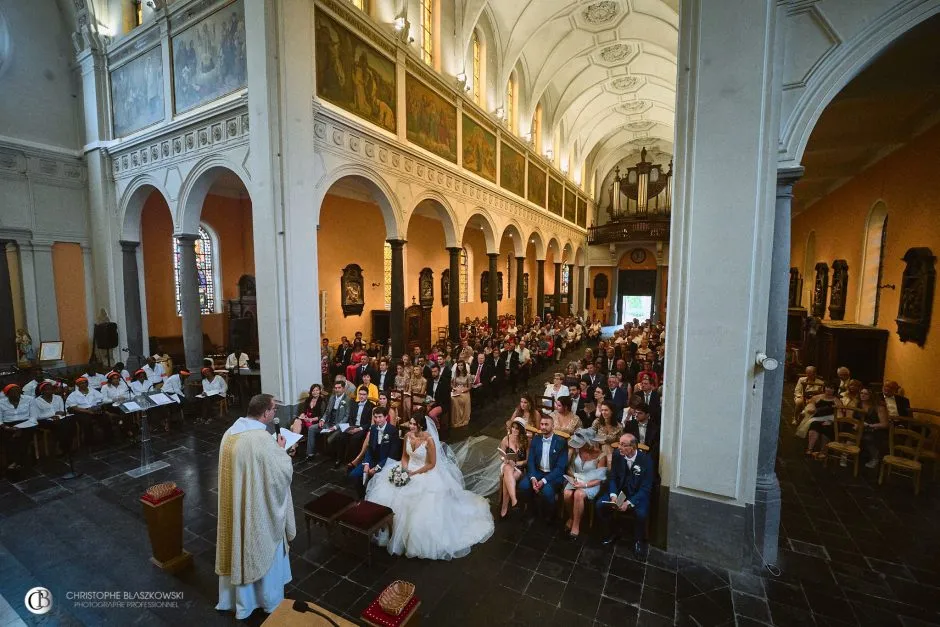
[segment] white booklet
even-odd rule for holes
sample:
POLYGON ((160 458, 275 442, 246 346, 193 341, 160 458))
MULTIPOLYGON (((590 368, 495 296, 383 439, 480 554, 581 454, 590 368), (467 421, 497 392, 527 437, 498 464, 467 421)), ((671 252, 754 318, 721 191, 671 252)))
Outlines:
POLYGON ((149 396, 150 400, 156 404, 160 406, 170 404, 174 402, 169 396, 163 393, 157 393, 149 396))
POLYGON ((613 505, 617 507, 622 507, 623 503, 627 501, 627 497, 622 490, 617 496, 614 501, 606 500, 602 501, 602 503, 613 505))
POLYGON ((130 412, 141 411, 141 406, 135 401, 128 401, 121 405, 125 411, 130 412))
POLYGON ((285 449, 289 449, 293 446, 303 437, 301 433, 296 433, 284 428, 280 428, 279 433, 280 436, 284 437, 285 441, 285 449))
POLYGON ((346 423, 342 423, 335 426, 342 432, 346 431, 350 428, 350 424, 346 423))

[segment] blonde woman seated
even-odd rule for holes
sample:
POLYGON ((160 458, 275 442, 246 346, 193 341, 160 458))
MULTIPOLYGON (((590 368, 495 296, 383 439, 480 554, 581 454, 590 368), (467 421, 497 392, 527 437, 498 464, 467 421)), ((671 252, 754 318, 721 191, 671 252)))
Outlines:
POLYGON ((619 441, 620 436, 623 432, 623 426, 617 422, 615 417, 616 411, 612 401, 601 401, 600 408, 600 416, 594 420, 591 426, 603 440, 602 450, 609 464, 613 449, 613 445, 619 441))
POLYGON ((552 415, 554 426, 554 431, 559 435, 566 438, 570 437, 573 433, 582 427, 581 421, 579 417, 571 411, 572 405, 572 399, 567 395, 556 398, 555 405, 555 411, 552 415))
POLYGON ((539 414, 534 401, 530 394, 526 393, 521 395, 519 403, 510 418, 505 424, 508 430, 512 422, 518 418, 522 419, 530 439, 533 433, 538 432, 539 414))
POLYGON ((816 445, 820 438, 832 440, 834 438, 833 419, 835 413, 843 408, 842 400, 835 393, 839 386, 832 382, 826 382, 824 386, 823 394, 818 395, 809 400, 803 413, 804 417, 796 432, 797 436, 807 438, 806 456, 814 456, 818 459, 823 459, 826 454, 816 451, 816 445))
POLYGON ((409 386, 403 398, 404 408, 404 415, 409 418, 413 416, 413 398, 424 399, 427 391, 427 381, 423 375, 421 366, 416 365, 412 367, 412 373, 409 382, 409 386))
MULTIPOLYGON (((569 391, 568 387, 564 382, 564 378, 563 374, 555 371, 552 382, 547 384, 543 393, 543 397, 552 399, 552 401, 557 401, 558 398, 562 396, 569 396, 569 391)), ((545 400, 547 412, 551 410, 551 405, 545 400)))
POLYGON ((529 440, 524 419, 518 416, 510 421, 507 434, 500 443, 499 447, 508 458, 500 463, 501 508, 500 515, 500 520, 506 519, 510 507, 515 508, 518 504, 516 488, 519 481, 527 464, 529 440))
POLYGON ((569 440, 569 463, 563 495, 567 516, 566 527, 569 531, 569 540, 575 540, 579 537, 581 520, 586 507, 586 501, 592 500, 596 497, 607 474, 608 462, 600 447, 605 440, 604 436, 599 435, 592 429, 578 429, 569 440))

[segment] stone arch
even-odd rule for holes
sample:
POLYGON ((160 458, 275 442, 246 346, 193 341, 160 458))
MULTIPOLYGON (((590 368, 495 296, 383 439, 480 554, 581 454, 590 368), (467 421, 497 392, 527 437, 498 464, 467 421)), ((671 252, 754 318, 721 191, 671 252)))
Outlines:
POLYGON ((575 253, 575 264, 580 267, 585 266, 586 258, 584 247, 581 245, 579 245, 575 253))
POLYGON ((925 20, 940 13, 940 3, 900 3, 887 13, 880 16, 871 16, 867 26, 852 39, 834 50, 832 55, 825 59, 813 73, 781 132, 779 162, 799 164, 813 129, 822 113, 837 94, 854 78, 891 44, 925 20))
POLYGON ((554 262, 561 262, 561 246, 558 237, 554 235, 551 235, 548 240, 545 250, 546 256, 549 251, 554 252, 554 262))
POLYGON ((323 177, 316 185, 316 192, 313 199, 313 208, 316 213, 316 221, 319 225, 322 206, 325 197, 334 184, 343 179, 348 178, 365 187, 369 190, 372 197, 380 209, 385 224, 386 234, 386 239, 403 239, 405 231, 401 225, 403 213, 398 199, 385 179, 376 171, 358 164, 346 164, 333 170, 323 177))
POLYGON ((862 244, 860 262, 857 274, 856 322, 860 324, 873 325, 877 322, 874 318, 877 311, 876 302, 878 298, 878 287, 881 277, 881 261, 884 255, 882 248, 882 242, 888 216, 887 204, 880 198, 870 207, 862 235, 863 239, 862 244))
POLYGON ((122 224, 121 239, 126 241, 141 242, 141 227, 142 211, 148 197, 155 191, 160 193, 170 210, 172 216, 174 210, 165 189, 151 174, 145 174, 132 180, 122 195, 118 206, 122 224))
POLYGON ((535 248, 536 260, 545 260, 546 256, 547 248, 546 244, 540 232, 536 228, 529 233, 526 241, 524 249, 527 249, 529 242, 533 244, 535 248))
POLYGON ((455 212, 449 201, 442 194, 428 190, 417 197, 412 210, 405 221, 406 225, 410 220, 410 217, 419 206, 423 204, 434 212, 442 224, 445 237, 445 247, 459 247, 461 244, 462 237, 458 237, 457 226, 459 222, 455 212))
POLYGON ((178 233, 187 233, 194 234, 198 232, 203 207, 207 194, 220 176, 227 172, 235 175, 241 182, 251 197, 250 178, 245 170, 223 157, 213 155, 197 163, 181 186, 175 224, 178 233))
POLYGON ((470 224, 476 217, 478 222, 482 227, 487 253, 498 253, 500 242, 496 236, 498 230, 495 224, 488 214, 481 208, 475 208, 470 214, 465 221, 461 230, 461 241, 463 238, 463 234, 470 224))
POLYGON ((526 252, 527 240, 522 234, 523 232, 521 226, 514 220, 508 222, 502 231, 500 239, 500 242, 505 235, 509 234, 513 241, 514 257, 524 257, 526 252))
POLYGON ((574 259, 574 249, 572 244, 570 240, 567 240, 562 248, 561 259, 564 263, 568 264, 572 264, 574 259))

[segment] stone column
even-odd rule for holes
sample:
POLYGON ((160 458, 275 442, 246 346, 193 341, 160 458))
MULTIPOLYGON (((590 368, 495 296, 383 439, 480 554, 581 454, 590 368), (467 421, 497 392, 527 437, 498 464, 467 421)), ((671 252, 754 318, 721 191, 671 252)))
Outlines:
POLYGON ((51 243, 34 243, 32 247, 35 276, 35 292, 37 305, 40 341, 57 341, 61 340, 58 317, 58 308, 56 296, 54 270, 51 243))
POLYGON ((497 264, 500 253, 488 253, 489 263, 489 284, 488 288, 489 292, 488 305, 488 323, 491 328, 496 329, 498 324, 498 271, 497 264))
POLYGON ((614 265, 611 269, 611 283, 609 291, 610 295, 610 314, 611 318, 608 324, 615 325, 620 325, 620 311, 619 274, 620 271, 618 266, 614 265))
POLYGON ((554 262, 554 283, 553 308, 555 317, 559 316, 561 307, 561 274, 562 262, 554 262))
POLYGON ((662 281, 664 273, 664 265, 657 264, 653 303, 652 320, 653 323, 658 323, 660 319, 659 311, 661 311, 662 301, 664 295, 662 292, 662 281))
POLYGON ((516 257, 516 309, 515 316, 517 325, 521 325, 524 319, 524 301, 527 296, 524 292, 524 267, 525 257, 516 257))
POLYGON ((448 307, 448 332, 450 341, 456 345, 459 340, 460 310, 460 256, 462 249, 459 247, 448 247, 449 256, 450 284, 448 307))
POLYGON ((788 307, 791 228, 792 185, 802 176, 803 168, 778 170, 774 219, 773 249, 771 256, 771 275, 767 326, 766 353, 780 364, 777 370, 763 372, 763 400, 761 413, 755 496, 755 532, 757 545, 767 563, 774 563, 777 557, 781 504, 781 492, 775 469, 781 411, 781 403, 785 373, 785 356, 788 307))
POLYGON ((27 241, 17 241, 19 257, 20 282, 23 293, 23 309, 25 321, 25 326, 33 342, 33 347, 37 357, 41 340, 36 285, 36 278, 32 244, 27 241))
POLYGON ((0 364, 9 364, 17 362, 16 341, 16 330, 15 326, 13 296, 6 251, 7 241, 0 240, 0 279, 0 364))
POLYGON ((176 238, 181 250, 179 266, 180 270, 180 300, 183 338, 186 366, 192 373, 200 372, 203 357, 201 309, 198 285, 198 278, 195 251, 195 242, 198 238, 198 234, 177 234, 176 238))
MULTIPOLYGON (((120 244, 123 258, 124 316, 127 337, 126 338, 127 345, 131 357, 143 356, 143 340, 142 315, 137 252, 140 242, 121 240, 120 244)), ((189 249, 193 249, 193 242, 189 242, 189 249)), ((193 253, 193 265, 195 268, 195 257, 193 253)))
POLYGON ((568 273, 569 277, 568 282, 568 287, 567 298, 569 306, 569 315, 573 315, 576 311, 574 300, 575 288, 575 282, 576 276, 574 270, 574 264, 568 264, 568 273))
POLYGON ((587 308, 585 303, 586 289, 585 279, 586 277, 585 266, 579 266, 578 271, 577 307, 578 312, 586 312, 587 308))
POLYGON ((404 354, 405 348, 404 326, 405 310, 404 276, 403 269, 403 248, 405 240, 392 239, 388 240, 391 250, 391 285, 390 338, 393 357, 399 358, 404 354))
POLYGON ((543 316, 544 304, 544 275, 545 259, 537 260, 536 285, 536 309, 535 316, 540 318, 543 316))

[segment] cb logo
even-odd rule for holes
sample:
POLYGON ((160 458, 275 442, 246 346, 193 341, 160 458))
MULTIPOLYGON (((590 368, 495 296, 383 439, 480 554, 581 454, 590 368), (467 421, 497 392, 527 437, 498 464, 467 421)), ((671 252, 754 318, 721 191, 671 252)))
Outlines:
POLYGON ((33 615, 42 615, 47 613, 52 609, 53 599, 50 590, 43 587, 34 587, 27 592, 24 601, 26 607, 33 615))

